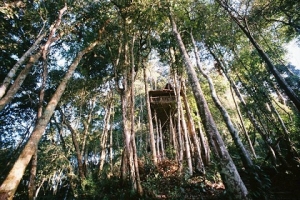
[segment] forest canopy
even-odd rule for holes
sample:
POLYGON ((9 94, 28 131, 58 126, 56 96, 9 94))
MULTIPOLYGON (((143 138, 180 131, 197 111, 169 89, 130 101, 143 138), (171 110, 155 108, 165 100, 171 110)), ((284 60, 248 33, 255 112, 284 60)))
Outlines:
POLYGON ((244 199, 296 199, 300 197, 297 187, 300 179, 300 135, 300 70, 286 59, 286 44, 292 41, 300 42, 300 2, 292 0, 177 0, 136 0, 57 0, 36 0, 16 1, 9 0, 0 2, 0 192, 0 200, 17 199, 244 199))

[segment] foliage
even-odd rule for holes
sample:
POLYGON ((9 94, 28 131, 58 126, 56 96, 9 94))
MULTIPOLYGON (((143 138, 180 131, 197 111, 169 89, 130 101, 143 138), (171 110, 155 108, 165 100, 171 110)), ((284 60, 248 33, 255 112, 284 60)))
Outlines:
MULTIPOLYGON (((244 123, 257 155, 256 159, 252 158, 257 176, 250 177, 250 172, 244 170, 237 148, 233 143, 224 121, 210 96, 208 84, 200 74, 198 78, 213 117, 229 151, 253 199, 266 199, 272 196, 273 183, 276 177, 268 169, 280 170, 280 178, 286 177, 296 180, 299 176, 299 138, 300 116, 292 103, 263 63, 259 54, 251 45, 245 35, 222 7, 215 1, 192 1, 188 0, 172 1, 89 1, 77 0, 44 1, 28 0, 26 1, 3 1, 0 5, 0 78, 1 84, 11 68, 34 43, 37 37, 45 32, 46 36, 33 52, 43 49, 52 24, 57 20, 58 11, 67 4, 68 8, 55 34, 46 59, 39 59, 35 64, 13 99, 0 113, 0 180, 3 181, 29 139, 36 122, 43 72, 43 64, 47 64, 48 74, 45 89, 45 97, 41 107, 46 107, 77 54, 94 41, 99 39, 99 45, 82 57, 51 119, 39 144, 38 153, 38 171, 36 177, 36 188, 40 188, 38 199, 167 199, 209 199, 213 194, 224 199, 226 195, 216 158, 212 158, 210 165, 206 166, 206 176, 196 174, 190 178, 183 161, 183 172, 178 172, 178 164, 174 159, 176 154, 174 146, 166 145, 167 158, 156 166, 152 163, 151 152, 147 151, 149 144, 149 135, 144 87, 150 80, 152 88, 163 89, 167 81, 173 84, 173 72, 187 80, 182 55, 173 36, 168 18, 171 9, 185 45, 192 59, 192 45, 189 33, 194 34, 203 66, 213 80, 219 98, 232 118, 233 123, 238 127, 240 137, 247 148, 246 142, 232 97, 227 76, 235 83, 245 101, 245 105, 238 100, 244 123), (138 196, 131 186, 131 180, 121 181, 122 152, 126 143, 123 131, 122 95, 127 86, 124 82, 132 73, 134 68, 135 78, 135 120, 133 124, 141 181, 144 191, 144 196, 138 196), (72 136, 63 119, 62 112, 76 132, 76 139, 78 143, 85 173, 85 179, 79 178, 79 163, 72 136), (250 111, 267 137, 264 137, 250 119, 250 111), (267 147, 269 142, 273 149, 279 148, 274 162, 267 147), (101 150, 105 153, 103 170, 99 170, 101 150), (144 67, 150 74, 149 80, 143 80, 142 71, 144 67), (107 120, 108 108, 112 108, 110 121, 107 120), (107 138, 103 137, 106 126, 109 130, 107 138), (289 167, 285 168, 282 160, 286 160, 289 167), (289 150, 291 143, 293 148, 293 155, 289 150), (217 65, 217 57, 223 68, 217 65), (103 139, 104 146, 100 146, 103 139)), ((239 8, 240 20, 246 20, 248 29, 270 58, 291 89, 300 97, 300 73, 298 67, 287 64, 284 60, 285 52, 283 47, 285 43, 299 37, 299 3, 291 0, 237 1, 233 8, 239 8)), ((15 199, 26 199, 28 194, 29 165, 15 195, 15 199)), ((197 128, 199 119, 196 103, 191 85, 187 84, 187 95, 193 117, 197 128)), ((17 71, 17 76, 28 62, 28 57, 17 71)))

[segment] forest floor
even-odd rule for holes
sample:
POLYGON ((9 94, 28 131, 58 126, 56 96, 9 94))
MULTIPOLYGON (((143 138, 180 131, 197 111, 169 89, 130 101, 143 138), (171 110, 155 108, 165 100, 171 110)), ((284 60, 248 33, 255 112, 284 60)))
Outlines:
POLYGON ((284 172, 274 174, 270 174, 271 186, 271 191, 270 196, 271 194, 271 199, 278 200, 300 200, 300 175, 298 172, 298 176, 290 173, 284 172))
MULTIPOLYGON (((178 174, 178 165, 173 161, 166 161, 159 163, 158 168, 150 168, 145 165, 141 170, 141 179, 145 184, 144 186, 147 199, 190 199, 209 200, 226 199, 225 191, 225 187, 220 178, 217 174, 204 177, 200 175, 195 175, 191 177, 185 177, 183 173, 181 177, 178 174)), ((282 173, 277 173, 266 171, 267 176, 270 183, 269 191, 263 191, 265 199, 278 200, 300 200, 300 177, 286 172, 282 173)), ((262 199, 262 197, 256 197, 254 193, 254 199, 262 199)), ((247 179, 245 183, 248 189, 247 179)), ((245 178, 242 172, 242 178, 245 178)))

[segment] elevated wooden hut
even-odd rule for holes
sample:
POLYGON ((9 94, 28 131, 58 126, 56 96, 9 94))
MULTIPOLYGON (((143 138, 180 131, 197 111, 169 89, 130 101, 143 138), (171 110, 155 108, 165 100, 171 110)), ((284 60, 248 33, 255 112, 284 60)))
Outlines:
POLYGON ((158 119, 161 123, 162 125, 162 129, 166 129, 170 128, 167 126, 169 123, 170 117, 172 117, 176 111, 176 97, 173 88, 169 82, 164 88, 165 89, 157 90, 153 90, 149 91, 150 102, 151 106, 152 116, 155 116, 155 112, 156 114, 158 119))

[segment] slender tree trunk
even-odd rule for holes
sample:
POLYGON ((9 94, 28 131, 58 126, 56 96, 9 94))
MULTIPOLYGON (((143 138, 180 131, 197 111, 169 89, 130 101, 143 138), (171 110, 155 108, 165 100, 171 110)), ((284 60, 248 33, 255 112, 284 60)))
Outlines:
POLYGON ((180 92, 180 87, 181 89, 180 82, 182 81, 179 81, 179 83, 177 83, 178 81, 176 73, 174 76, 175 90, 176 97, 177 113, 177 130, 178 146, 179 154, 178 158, 179 170, 178 170, 180 174, 182 172, 183 162, 183 144, 181 130, 182 132, 181 124, 181 120, 183 120, 181 117, 181 102, 180 97, 181 99, 180 92))
POLYGON ((229 5, 223 0, 217 0, 217 1, 228 13, 233 20, 240 28, 248 38, 268 67, 269 70, 273 75, 277 81, 279 85, 285 92, 290 99, 294 104, 299 112, 300 112, 300 99, 297 95, 288 85, 284 79, 280 74, 265 51, 264 51, 254 38, 247 24, 247 19, 245 18, 243 19, 244 23, 244 26, 242 23, 233 13, 234 9, 229 7, 229 5))
POLYGON ((126 148, 123 148, 122 155, 121 170, 121 178, 123 183, 125 183, 127 179, 128 172, 127 168, 128 170, 128 161, 127 157, 126 148))
POLYGON ((162 157, 161 154, 160 149, 160 145, 158 144, 160 144, 159 129, 157 115, 156 111, 155 110, 154 116, 155 122, 156 138, 156 149, 158 162, 160 162, 162 157))
MULTIPOLYGON (((131 143, 131 122, 129 114, 130 114, 130 110, 128 108, 130 95, 130 90, 126 89, 126 92, 124 89, 121 93, 121 97, 122 115, 123 128, 124 142, 125 147, 124 154, 125 154, 123 158, 126 159, 128 159, 128 161, 122 163, 124 164, 128 164, 125 166, 129 166, 130 178, 134 190, 136 190, 135 174, 135 170, 133 160, 133 155, 131 143)), ((127 179, 127 173, 123 173, 122 181, 127 179)))
POLYGON ((92 97, 92 99, 89 104, 90 104, 89 107, 89 113, 86 121, 84 120, 83 122, 84 128, 83 132, 81 153, 80 153, 82 157, 83 157, 86 151, 86 142, 89 131, 89 128, 91 124, 93 116, 93 113, 95 105, 94 102, 95 104, 95 97, 92 97))
POLYGON ((35 179, 36 181, 37 165, 37 148, 36 151, 32 157, 31 162, 30 176, 29 180, 28 191, 28 198, 29 200, 33 200, 35 199, 36 187, 36 183, 35 179))
POLYGON ((34 197, 37 198, 40 190, 46 180, 46 178, 43 178, 42 181, 37 188, 35 192, 34 197))
MULTIPOLYGON (((285 142, 287 146, 288 152, 288 157, 291 159, 289 160, 294 160, 296 155, 297 155, 297 152, 295 152, 295 148, 293 146, 289 136, 289 132, 283 120, 279 114, 277 110, 274 106, 271 100, 269 104, 270 105, 271 111, 274 113, 278 120, 280 125, 281 125, 283 134, 282 134, 285 142)), ((281 138, 279 138, 277 144, 275 144, 275 148, 277 153, 278 151, 278 155, 283 165, 285 165, 285 167, 290 168, 290 163, 287 162, 287 161, 282 154, 280 149, 279 145, 281 138)))
POLYGON ((175 160, 178 162, 179 157, 178 152, 178 147, 177 143, 176 134, 175 128, 173 122, 173 117, 170 117, 170 131, 172 136, 173 148, 174 148, 173 152, 175 152, 175 160))
MULTIPOLYGON (((138 165, 136 151, 136 145, 135 141, 134 118, 134 101, 134 83, 135 79, 134 60, 134 56, 133 52, 135 41, 135 35, 132 39, 131 49, 129 52, 128 26, 130 23, 127 18, 123 17, 124 27, 124 40, 123 53, 124 59, 122 64, 122 68, 123 74, 122 73, 123 82, 122 88, 123 89, 119 88, 121 98, 122 114, 123 129, 124 139, 125 152, 130 172, 130 178, 132 189, 136 192, 141 195, 143 193, 139 177, 138 165), (131 55, 131 59, 127 56, 131 55)), ((126 181, 125 173, 123 173, 122 179, 126 181)), ((125 172, 124 164, 123 163, 122 168, 125 172)), ((125 164, 126 160, 125 162, 123 158, 125 164)))
MULTIPOLYGON (((204 165, 208 166, 210 162, 210 149, 207 141, 205 137, 204 136, 202 129, 202 127, 200 121, 198 121, 199 133, 201 145, 203 152, 203 154, 201 154, 205 156, 202 156, 204 162, 204 165)), ((197 114, 198 116, 200 115, 198 114, 197 114)))
POLYGON ((269 104, 272 112, 275 113, 276 116, 282 128, 283 136, 285 140, 288 147, 288 149, 290 153, 293 152, 294 147, 293 146, 289 136, 290 134, 287 127, 284 122, 277 110, 274 106, 272 102, 271 100, 269 104))
POLYGON ((102 133, 102 135, 100 141, 100 147, 101 151, 100 156, 99 173, 99 175, 102 170, 104 165, 106 155, 107 147, 106 149, 107 143, 107 139, 109 130, 110 122, 111 115, 112 101, 109 100, 108 109, 107 107, 106 113, 104 118, 105 120, 104 129, 102 133))
POLYGON ((227 150, 223 140, 220 135, 209 109, 207 103, 200 86, 197 76, 179 33, 175 22, 171 14, 170 19, 172 26, 174 35, 176 39, 182 54, 184 60, 186 64, 186 69, 188 76, 196 101, 203 123, 211 145, 218 160, 221 168, 221 174, 223 174, 223 180, 227 190, 229 194, 233 194, 238 199, 247 199, 248 191, 243 182, 237 170, 235 165, 232 160, 228 151, 227 150))
POLYGON ((159 138, 161 150, 162 160, 166 159, 165 158, 165 152, 164 145, 163 136, 163 132, 161 122, 161 120, 159 120, 159 138))
POLYGON ((232 88, 230 85, 230 89, 232 97, 233 100, 238 114, 241 124, 242 130, 243 128, 244 133, 249 145, 251 151, 254 157, 255 158, 256 158, 256 154, 250 138, 245 126, 243 118, 238 105, 236 101, 235 96, 232 90, 232 88))
MULTIPOLYGON (((22 178, 26 168, 31 158, 35 152, 38 144, 55 109, 60 99, 66 88, 68 82, 72 76, 74 72, 80 61, 85 54, 93 49, 99 42, 97 39, 95 42, 90 43, 90 45, 83 50, 84 51, 79 52, 71 65, 65 76, 58 87, 45 109, 42 116, 38 121, 28 141, 14 165, 6 178, 0 187, 0 199, 6 200, 7 199, 11 200, 12 199, 19 184, 22 178)), ((104 31, 104 27, 100 32, 100 35, 104 31)))
POLYGON ((191 154, 190 146, 189 142, 189 138, 188 131, 185 119, 184 114, 183 108, 181 102, 180 102, 178 106, 180 106, 180 110, 181 120, 182 118, 181 123, 183 131, 185 145, 186 157, 188 165, 189 173, 190 176, 194 175, 193 174, 193 170, 191 154))
POLYGON ((136 174, 136 178, 135 176, 137 184, 137 189, 139 196, 143 196, 143 190, 140 178, 139 169, 138 159, 137 152, 136 143, 134 137, 135 139, 135 134, 132 136, 134 136, 132 141, 133 149, 134 163, 136 174))
POLYGON ((281 92, 276 84, 277 83, 275 83, 272 81, 270 81, 270 83, 273 87, 278 97, 279 102, 283 104, 284 105, 286 105, 286 100, 285 99, 281 93, 281 92))
POLYGON ((80 152, 80 148, 79 144, 77 140, 77 136, 78 134, 76 130, 74 130, 70 123, 67 119, 66 120, 64 114, 61 109, 60 112, 63 117, 63 123, 67 126, 71 133, 72 141, 74 146, 77 159, 78 165, 78 167, 79 175, 82 182, 85 178, 84 172, 83 165, 82 157, 80 152))
POLYGON ((151 111, 150 102, 148 86, 147 81, 147 75, 145 67, 143 70, 144 76, 145 90, 145 94, 147 109, 147 114, 149 129, 150 141, 150 145, 151 149, 152 157, 154 164, 155 165, 157 165, 157 154, 155 146, 154 132, 153 129, 152 115, 151 111))
POLYGON ((195 157, 196 163, 196 169, 200 172, 204 174, 205 174, 205 169, 202 158, 201 154, 201 150, 199 140, 197 136, 195 128, 194 121, 192 117, 191 110, 188 101, 186 93, 186 90, 185 81, 182 81, 183 94, 182 94, 186 112, 187 120, 189 129, 188 127, 189 132, 190 130, 190 135, 192 135, 192 139, 194 147, 196 153, 195 157))
MULTIPOLYGON (((109 149, 110 167, 111 173, 113 170, 113 126, 110 126, 110 130, 109 141, 109 149)), ((112 111, 114 114, 114 107, 112 107, 112 111)), ((113 123, 114 120, 113 119, 111 123, 113 123)))

